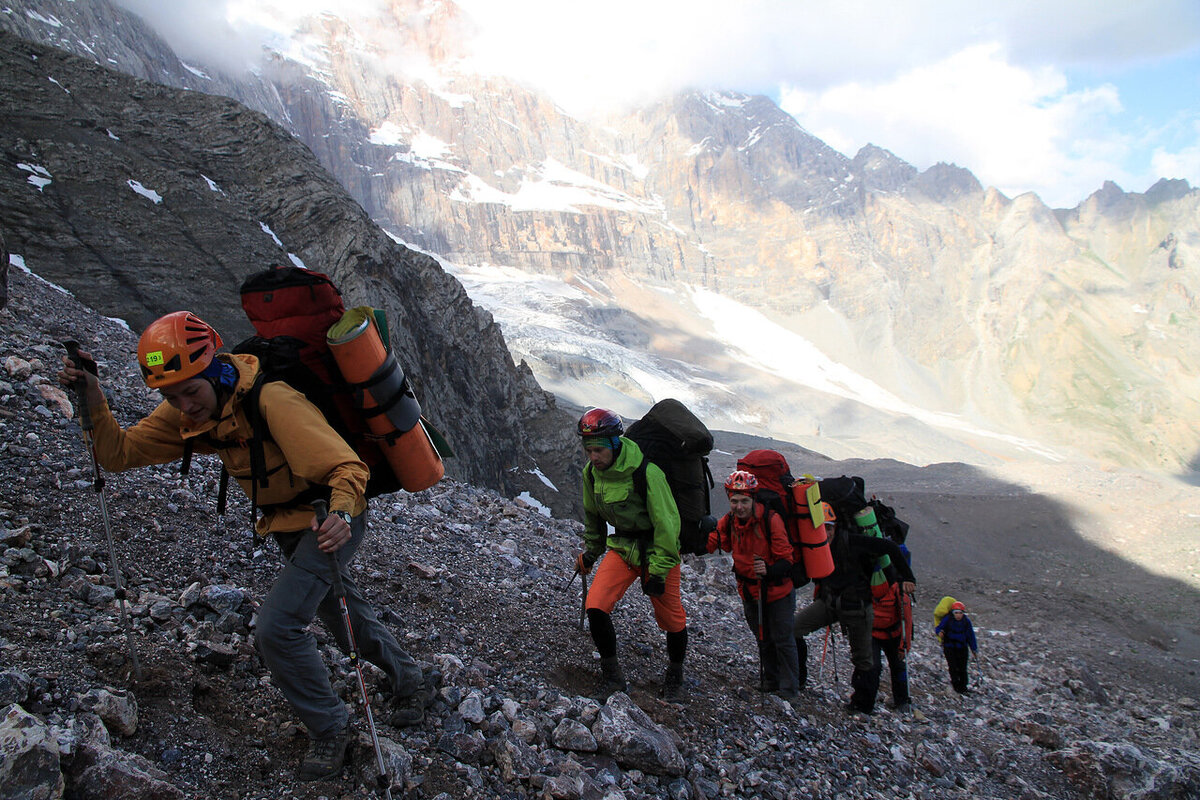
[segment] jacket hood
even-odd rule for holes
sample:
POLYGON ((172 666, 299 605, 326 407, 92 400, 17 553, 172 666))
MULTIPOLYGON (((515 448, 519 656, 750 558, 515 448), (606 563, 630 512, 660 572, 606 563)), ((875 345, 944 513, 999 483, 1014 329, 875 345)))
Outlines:
POLYGON ((644 456, 639 446, 631 439, 621 436, 621 448, 612 465, 607 469, 603 471, 607 476, 625 476, 633 473, 643 460, 644 456))

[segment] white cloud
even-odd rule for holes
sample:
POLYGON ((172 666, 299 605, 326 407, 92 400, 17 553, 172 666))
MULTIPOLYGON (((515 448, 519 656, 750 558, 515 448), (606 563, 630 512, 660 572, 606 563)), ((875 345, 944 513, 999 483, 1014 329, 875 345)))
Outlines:
POLYGON ((278 44, 293 34, 306 18, 333 11, 344 16, 366 16, 374 14, 387 5, 383 0, 274 0, 114 0, 146 20, 170 45, 179 57, 237 72, 259 61, 264 43, 278 44))
MULTIPOLYGON (((1176 59, 1175 67, 1194 65, 1200 46, 1200 3, 1195 0, 1055 0, 1007 0, 1003 3, 948 6, 944 0, 842 0, 836 3, 805 3, 789 0, 611 0, 601 5, 544 0, 457 0, 475 34, 454 27, 452 50, 472 50, 469 66, 516 79, 543 90, 568 111, 580 115, 649 101, 687 88, 728 89, 777 96, 813 132, 848 154, 869 140, 924 168, 937 161, 954 161, 1010 195, 1033 189, 1051 205, 1073 205, 1108 178, 1131 190, 1144 190, 1162 168, 1200 183, 1192 142, 1149 135, 1166 114, 1147 120, 1121 110, 1139 96, 1122 82, 1126 70, 1176 59)), ((260 57, 264 42, 300 58, 321 60, 298 43, 285 44, 311 14, 332 13, 348 19, 381 18, 360 46, 377 54, 387 69, 437 82, 420 55, 424 32, 407 41, 398 31, 401 25, 447 22, 435 0, 116 0, 147 18, 184 57, 206 64, 243 65, 260 57)), ((1175 110, 1198 120, 1194 77, 1178 74, 1175 110)))
POLYGON ((1152 174, 1167 178, 1189 178, 1193 185, 1200 185, 1200 118, 1192 121, 1193 144, 1181 148, 1173 152, 1164 148, 1156 148, 1151 156, 1152 174))
POLYGON ((1131 143, 1112 137, 1111 118, 1122 110, 1117 91, 1111 84, 1071 92, 1062 71, 1049 67, 1031 69, 1011 64, 999 44, 975 45, 938 62, 913 69, 884 82, 842 84, 817 93, 786 85, 781 91, 780 105, 816 136, 850 156, 867 142, 878 143, 922 169, 942 160, 970 168, 985 185, 993 185, 1010 195, 1033 190, 1049 203, 1072 206, 1106 179, 1123 175, 1120 165, 1131 143))

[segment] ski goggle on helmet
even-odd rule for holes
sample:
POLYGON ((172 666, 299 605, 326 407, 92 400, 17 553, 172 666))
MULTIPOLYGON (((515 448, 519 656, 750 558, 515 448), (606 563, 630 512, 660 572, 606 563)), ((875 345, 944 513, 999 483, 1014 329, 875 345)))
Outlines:
POLYGON ((724 481, 724 487, 728 494, 744 494, 753 495, 758 489, 758 482, 755 475, 745 470, 736 470, 724 481))
POLYGON ((617 437, 623 434, 624 430, 623 424, 616 414, 606 409, 598 408, 592 408, 583 414, 577 424, 577 432, 582 437, 617 437))
POLYGON ((169 386, 194 378, 204 371, 212 361, 217 349, 223 345, 221 337, 213 328, 189 311, 178 311, 166 315, 152 322, 141 335, 138 345, 138 363, 146 384, 151 388, 158 389, 169 386))

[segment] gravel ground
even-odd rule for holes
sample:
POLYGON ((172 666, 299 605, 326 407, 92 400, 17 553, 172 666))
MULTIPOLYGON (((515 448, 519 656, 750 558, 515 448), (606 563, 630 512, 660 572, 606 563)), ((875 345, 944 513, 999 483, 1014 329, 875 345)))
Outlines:
MULTIPOLYGON (((1031 494, 1025 484, 954 464, 917 469, 892 462, 836 463, 793 450, 793 467, 812 459, 825 474, 860 473, 910 521, 919 587, 918 634, 910 664, 915 712, 891 711, 886 676, 875 716, 848 717, 840 710, 850 672, 843 638, 834 636, 822 665, 823 640, 813 637, 810 687, 794 707, 756 691, 758 661, 722 558, 687 559, 682 582, 691 635, 684 699, 670 703, 658 696, 666 645, 636 589, 619 605, 615 620, 631 698, 663 730, 682 758, 683 772, 640 767, 616 746, 572 750, 557 731, 568 720, 597 731, 597 661, 588 634, 579 630, 579 583, 569 581, 581 525, 551 518, 493 493, 450 481, 419 494, 374 500, 371 535, 355 566, 358 580, 402 641, 439 681, 440 692, 424 725, 402 731, 378 724, 397 772, 396 797, 846 797, 1186 797, 1200 791, 1195 625, 1176 604, 1195 601, 1194 553, 1175 536, 1137 535, 1138 547, 1160 542, 1161 561, 1142 551, 1134 563, 1112 555, 1109 529, 1080 532, 1080 503, 1127 478, 1091 472, 1066 494, 1031 494), (982 639, 973 695, 953 696, 927 618, 938 596, 965 596, 982 639)), ((133 679, 126 633, 112 597, 112 573, 99 506, 78 432, 53 384, 59 339, 73 334, 100 358, 119 418, 131 423, 154 402, 131 368, 132 333, 80 307, 69 297, 14 268, 8 308, 0 312, 0 513, 6 545, 0 575, 0 693, 58 732, 87 717, 89 692, 105 688, 137 702, 136 724, 124 734, 107 718, 112 751, 156 776, 142 796, 203 798, 370 797, 373 759, 357 707, 355 765, 338 780, 301 785, 292 776, 307 742, 252 646, 253 613, 279 566, 273 544, 255 544, 247 531, 248 510, 239 497, 223 521, 215 513, 216 462, 199 458, 186 478, 174 464, 108 477, 104 493, 130 597, 130 622, 144 676, 133 679)), ((354 705, 358 689, 349 663, 317 628, 339 692, 354 705)), ((67 797, 102 797, 82 778, 80 758, 63 753, 67 797)), ((726 454, 750 449, 741 437, 721 438, 726 454)), ((1176 519, 1159 508, 1160 532, 1176 519)), ((367 665, 368 682, 377 691, 380 674, 367 665)), ((1172 502, 1195 502, 1185 489, 1172 502)))

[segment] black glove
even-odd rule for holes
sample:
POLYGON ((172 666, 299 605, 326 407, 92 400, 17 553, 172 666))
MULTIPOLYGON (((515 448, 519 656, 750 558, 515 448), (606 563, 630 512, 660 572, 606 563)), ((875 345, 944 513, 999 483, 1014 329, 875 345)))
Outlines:
POLYGON ((664 594, 666 587, 664 578, 659 576, 650 576, 642 585, 642 590, 645 595, 652 597, 658 597, 664 594))

